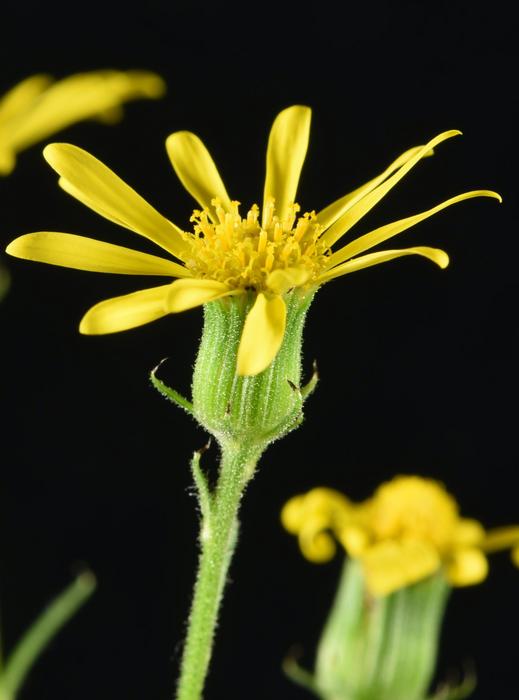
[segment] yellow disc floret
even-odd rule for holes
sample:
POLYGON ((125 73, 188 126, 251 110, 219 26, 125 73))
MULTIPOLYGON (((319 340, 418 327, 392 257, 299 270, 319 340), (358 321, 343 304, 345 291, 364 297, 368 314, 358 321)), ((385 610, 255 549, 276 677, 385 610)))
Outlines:
POLYGON ((271 271, 297 267, 307 273, 306 284, 315 281, 324 268, 329 255, 327 247, 320 239, 322 228, 317 221, 315 211, 298 216, 301 207, 295 203, 289 206, 286 218, 281 219, 276 215, 274 199, 267 200, 261 221, 259 207, 254 204, 243 219, 239 212, 240 202, 232 201, 230 211, 225 210, 218 199, 213 199, 217 220, 213 220, 208 210, 195 210, 191 218, 194 225, 194 236, 190 236, 192 254, 186 262, 196 278, 212 279, 227 284, 232 288, 253 289, 257 291, 268 290, 267 280, 271 271))

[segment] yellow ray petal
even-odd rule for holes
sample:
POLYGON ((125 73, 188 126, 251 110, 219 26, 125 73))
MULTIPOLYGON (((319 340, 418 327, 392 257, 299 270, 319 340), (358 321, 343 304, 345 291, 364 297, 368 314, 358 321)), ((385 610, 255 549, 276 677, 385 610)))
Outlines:
POLYGON ((486 552, 493 552, 515 547, 519 545, 519 526, 508 526, 504 527, 493 529, 486 533, 486 535, 480 546, 486 552))
POLYGON ((275 270, 269 274, 266 282, 267 288, 275 294, 282 295, 289 291, 292 288, 302 286, 308 281, 310 274, 308 270, 302 268, 292 267, 291 268, 279 269, 275 270))
POLYGON ((275 199, 276 212, 280 219, 286 218, 288 210, 288 205, 295 201, 298 184, 308 145, 311 115, 310 107, 295 105, 284 110, 277 115, 270 132, 267 151, 266 172, 263 211, 265 215, 267 201, 271 198, 275 199))
POLYGON ((485 531, 482 525, 477 520, 463 518, 458 520, 453 535, 453 541, 455 545, 463 547, 476 545, 480 546, 485 537, 485 531))
POLYGON ((317 283, 321 284, 329 281, 334 278, 348 274, 371 266, 376 265, 401 257, 409 255, 418 255, 425 257, 433 262, 443 269, 447 267, 449 263, 449 258, 446 252, 440 249, 423 246, 394 250, 384 250, 358 257, 348 261, 324 273, 318 278, 317 283))
POLYGON ((95 210, 99 214, 108 220, 122 227, 126 227, 125 222, 108 213, 106 210, 101 208, 95 201, 90 198, 83 192, 74 187, 69 181, 62 177, 59 177, 58 182, 59 187, 63 189, 68 194, 76 199, 84 205, 91 209, 95 210))
POLYGON ((189 131, 180 131, 170 135, 166 141, 166 149, 175 172, 185 188, 203 208, 209 211, 214 222, 218 221, 216 214, 211 202, 214 198, 218 198, 222 206, 228 212, 230 208, 230 199, 214 162, 209 152, 199 137, 189 131))
POLYGON ((455 551, 445 569, 445 574, 448 581, 454 586, 464 586, 473 585, 481 582, 486 578, 488 571, 488 562, 485 556, 480 549, 473 547, 465 547, 455 551))
POLYGON ((53 81, 53 77, 43 74, 38 74, 29 77, 19 83, 8 91, 0 100, 0 129, 5 122, 11 118, 17 116, 32 105, 37 98, 53 81))
POLYGON ((165 308, 165 300, 171 284, 169 284, 142 290, 106 300, 97 304, 86 313, 81 321, 79 329, 81 333, 89 335, 97 335, 118 332, 140 326, 164 316, 168 313, 165 308))
POLYGON ((365 551, 360 558, 368 590, 375 596, 384 596, 424 579, 439 569, 441 562, 439 555, 435 548, 429 543, 417 540, 404 541, 386 540, 376 544, 365 551))
POLYGON ((44 155, 47 161, 59 175, 70 183, 70 187, 67 191, 73 195, 79 191, 92 209, 102 215, 107 214, 110 219, 121 222, 125 227, 147 238, 182 260, 188 248, 188 243, 184 240, 181 230, 163 216, 104 164, 84 150, 70 144, 52 143, 44 149, 44 155))
POLYGON ((166 308, 168 312, 175 313, 187 310, 204 304, 226 296, 241 294, 243 290, 230 289, 227 285, 217 281, 205 279, 184 279, 173 282, 168 293, 166 301, 166 308))
POLYGON ((337 251, 329 257, 328 269, 349 259, 360 254, 402 232, 414 226, 446 208, 452 205, 471 198, 480 197, 488 197, 497 199, 500 203, 502 200, 500 195, 494 192, 485 190, 477 190, 464 193, 449 199, 428 210, 412 216, 390 223, 368 233, 354 240, 337 251))
POLYGON ((39 96, 53 80, 51 76, 39 74, 27 78, 7 92, 0 100, 0 175, 8 175, 13 171, 16 164, 16 145, 13 141, 13 137, 25 113, 30 110, 39 96))
POLYGON ((264 294, 260 293, 246 318, 238 351, 237 364, 237 373, 242 376, 258 374, 267 368, 273 361, 282 343, 284 335, 286 322, 286 305, 281 296, 268 297, 264 294))
MULTIPOLYGON (((317 214, 317 219, 322 226, 326 229, 330 226, 343 214, 355 204, 363 197, 373 190, 395 171, 411 159, 423 146, 417 146, 406 151, 395 160, 380 174, 354 190, 340 198, 326 207, 317 214)), ((432 156, 435 151, 431 150, 424 156, 432 156)))
POLYGON ((421 148, 404 164, 392 175, 367 195, 363 197, 350 208, 331 225, 325 232, 322 237, 323 241, 330 247, 382 199, 412 168, 436 146, 442 142, 462 133, 456 130, 451 130, 438 135, 421 148))
POLYGON ((156 74, 144 71, 125 71, 103 70, 76 74, 56 82, 43 92, 28 111, 19 117, 11 132, 11 142, 18 151, 25 148, 78 121, 93 118, 101 118, 119 108, 123 102, 138 98, 158 98, 166 91, 164 81, 156 74))
POLYGON ((14 169, 16 162, 16 156, 15 152, 11 149, 6 144, 2 143, 2 136, 0 132, 0 175, 5 176, 9 175, 14 169))
POLYGON ((19 258, 71 268, 90 271, 109 273, 139 275, 155 275, 175 277, 191 277, 191 273, 184 267, 172 261, 120 246, 73 234, 46 231, 27 234, 19 237, 10 243, 6 250, 7 253, 19 258))

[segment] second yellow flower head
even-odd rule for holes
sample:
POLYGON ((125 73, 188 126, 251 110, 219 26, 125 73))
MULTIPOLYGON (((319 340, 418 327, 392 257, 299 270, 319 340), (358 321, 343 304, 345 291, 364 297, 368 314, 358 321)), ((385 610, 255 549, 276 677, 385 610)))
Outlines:
POLYGON ((519 525, 486 531, 479 522, 461 517, 455 500, 440 483, 416 476, 400 476, 380 486, 371 498, 361 503, 353 503, 340 493, 331 489, 317 488, 289 500, 282 511, 282 524, 291 533, 297 535, 302 553, 310 561, 323 562, 333 558, 338 541, 349 556, 360 561, 368 591, 377 596, 386 595, 441 571, 452 586, 464 586, 478 583, 486 577, 488 569, 486 553, 512 547, 512 560, 519 565, 519 525))

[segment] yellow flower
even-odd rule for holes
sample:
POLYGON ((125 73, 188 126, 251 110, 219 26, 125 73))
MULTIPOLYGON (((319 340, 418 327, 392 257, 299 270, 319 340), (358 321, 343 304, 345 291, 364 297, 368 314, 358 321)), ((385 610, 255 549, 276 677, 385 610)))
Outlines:
POLYGON ((447 130, 424 145, 406 151, 375 178, 321 210, 300 215, 300 207, 295 202, 298 183, 308 145, 311 110, 306 106, 293 106, 279 113, 271 129, 267 151, 266 175, 262 211, 255 204, 242 218, 237 201, 231 200, 209 153, 197 135, 183 130, 168 137, 165 147, 180 181, 202 208, 192 215, 193 231, 187 233, 165 218, 103 164, 83 150, 68 144, 52 144, 43 151, 46 159, 59 175, 62 188, 99 214, 151 240, 178 260, 158 257, 91 239, 65 233, 41 232, 21 236, 8 246, 9 254, 22 258, 90 271, 178 278, 173 282, 104 301, 89 310, 80 323, 82 334, 103 334, 136 327, 170 313, 175 313, 233 295, 253 294, 254 303, 244 323, 237 361, 238 375, 256 375, 268 367, 276 355, 284 337, 286 317, 285 296, 293 290, 302 295, 339 276, 406 255, 420 255, 446 268, 449 256, 442 250, 423 246, 392 250, 366 252, 454 203, 473 197, 501 198, 495 192, 479 190, 463 193, 419 214, 382 226, 332 251, 332 247, 398 183, 422 158, 431 154, 435 146, 461 132, 447 130))
POLYGON ((77 74, 55 82, 51 76, 41 74, 30 77, 18 84, 0 99, 0 175, 7 175, 14 169, 17 154, 28 147, 81 120, 94 118, 109 123, 117 121, 122 115, 122 102, 138 98, 156 98, 162 96, 166 87, 159 76, 150 72, 104 70, 77 74))
POLYGON ((486 532, 480 522, 460 517, 457 503, 439 482, 415 476, 400 476, 380 486, 370 500, 354 505, 341 494, 330 489, 317 488, 289 500, 282 511, 282 523, 287 530, 298 537, 303 555, 312 562, 328 561, 335 552, 333 537, 340 542, 349 556, 360 561, 368 590, 375 596, 383 596, 417 582, 441 570, 452 586, 465 586, 478 583, 486 578, 488 570, 486 553, 513 547, 512 559, 519 567, 519 526, 503 527, 486 532))

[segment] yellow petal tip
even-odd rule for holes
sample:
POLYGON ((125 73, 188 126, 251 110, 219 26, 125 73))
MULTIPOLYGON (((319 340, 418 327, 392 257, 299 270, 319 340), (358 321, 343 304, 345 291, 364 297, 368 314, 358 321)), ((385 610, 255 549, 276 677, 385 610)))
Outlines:
POLYGON ((15 257, 17 257, 16 250, 17 246, 15 244, 18 239, 15 239, 15 240, 8 244, 5 250, 6 253, 15 257))
POLYGON ((443 140, 457 136, 463 135, 462 131, 458 129, 451 129, 440 133, 434 140, 438 139, 439 137, 442 141, 443 140))
POLYGON ((43 155, 45 159, 51 166, 55 156, 59 154, 63 146, 69 145, 69 144, 54 142, 45 146, 43 150, 43 155))
POLYGON ((80 321, 79 328, 79 333, 85 335, 91 335, 95 334, 90 327, 90 324, 88 323, 88 319, 86 316, 80 321))
POLYGON ((310 113, 312 111, 310 106, 301 104, 296 104, 290 106, 286 108, 283 112, 287 112, 291 110, 299 110, 306 111, 310 113))
POLYGON ((6 253, 14 257, 26 259, 25 250, 25 241, 30 234, 26 234, 18 237, 9 243, 5 249, 6 253))
POLYGON ((126 74, 129 82, 134 84, 138 88, 139 88, 143 96, 151 98, 161 98, 167 91, 167 86, 165 81, 162 77, 155 73, 147 71, 131 71, 126 74))
POLYGON ((438 256, 437 263, 440 268, 443 269, 447 268, 450 262, 450 259, 447 253, 441 250, 438 256))
POLYGON ((492 198, 496 200, 500 203, 504 202, 502 196, 498 193, 494 191, 488 190, 477 190, 474 192, 474 196, 478 196, 483 197, 492 198))

